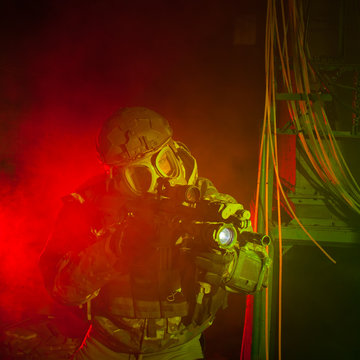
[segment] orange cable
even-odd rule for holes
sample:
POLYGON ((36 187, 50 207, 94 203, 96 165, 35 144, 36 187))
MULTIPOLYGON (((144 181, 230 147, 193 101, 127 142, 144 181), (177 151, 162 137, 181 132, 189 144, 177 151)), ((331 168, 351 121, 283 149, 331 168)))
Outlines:
MULTIPOLYGON (((288 208, 288 209, 294 218, 305 233, 324 254, 331 261, 335 264, 336 262, 322 247, 310 234, 304 226, 300 221, 294 212, 288 201, 287 197, 282 187, 279 176, 278 171, 276 168, 274 168, 276 177, 279 184, 279 186, 281 193, 288 208)), ((273 161, 275 161, 274 158, 274 151, 271 143, 270 149, 271 147, 271 152, 273 157, 273 161)), ((272 141, 270 137, 270 141, 272 144, 272 141)))
MULTIPOLYGON (((254 213, 254 217, 253 230, 257 233, 258 225, 258 220, 259 202, 260 188, 261 174, 262 166, 263 152, 265 133, 265 128, 266 124, 265 121, 263 123, 260 143, 260 147, 258 165, 257 184, 256 189, 256 193, 254 213)), ((242 342, 240 358, 242 360, 244 359, 244 340, 246 336, 247 324, 247 318, 245 313, 245 320, 243 334, 243 342, 242 342)), ((266 104, 268 101, 267 97, 267 93, 268 83, 266 81, 265 101, 264 118, 266 113, 266 104)), ((266 59, 268 51, 267 46, 267 38, 265 41, 265 65, 266 63, 266 59)), ((268 29, 269 18, 267 13, 266 22, 266 29, 268 29)), ((266 30, 265 38, 269 32, 266 30)), ((266 65, 265 67, 265 72, 267 73, 266 65)))
POLYGON ((255 232, 257 232, 258 225, 258 221, 257 219, 258 215, 259 201, 260 186, 261 172, 262 156, 263 156, 262 152, 263 152, 264 141, 265 127, 265 122, 263 125, 261 140, 260 145, 260 149, 258 167, 257 181, 256 194, 255 204, 254 215, 254 225, 253 227, 255 232))

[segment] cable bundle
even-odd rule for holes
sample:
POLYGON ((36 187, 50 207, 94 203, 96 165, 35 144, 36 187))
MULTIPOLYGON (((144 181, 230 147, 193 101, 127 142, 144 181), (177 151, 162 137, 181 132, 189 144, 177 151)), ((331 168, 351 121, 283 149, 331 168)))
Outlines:
MULTIPOLYGON (((263 217, 265 233, 269 234, 269 190, 269 184, 270 160, 274 168, 277 206, 279 253, 279 304, 278 353, 281 360, 281 328, 282 270, 282 241, 280 199, 282 197, 289 213, 316 246, 334 263, 336 262, 309 233, 296 215, 289 201, 281 183, 278 166, 277 134, 276 109, 276 87, 275 54, 279 58, 283 85, 288 94, 298 94, 297 100, 288 100, 287 104, 292 124, 298 137, 303 151, 312 167, 317 185, 323 189, 335 202, 342 204, 360 214, 360 189, 349 169, 336 141, 319 94, 311 94, 310 80, 316 80, 316 73, 308 60, 308 50, 305 42, 306 38, 302 4, 295 0, 288 0, 285 5, 283 0, 279 0, 281 30, 278 22, 277 7, 277 0, 268 0, 267 9, 265 45, 265 65, 266 81, 264 118, 260 148, 259 164, 254 219, 254 231, 258 231, 260 183, 265 184, 264 211, 263 217)), ((265 302, 265 357, 269 360, 268 321, 268 293, 266 293, 265 302)), ((242 348, 241 360, 245 357, 242 348)))
MULTIPOLYGON (((288 0, 289 14, 287 22, 286 20, 283 0, 280 0, 283 35, 283 40, 280 39, 275 0, 268 0, 265 46, 265 62, 266 82, 264 118, 260 151, 259 168, 262 162, 263 147, 265 143, 268 148, 265 152, 267 169, 264 174, 268 174, 268 157, 271 155, 275 173, 278 204, 279 237, 281 242, 280 192, 284 200, 289 212, 316 245, 328 256, 331 261, 335 262, 311 236, 301 223, 294 212, 288 200, 280 180, 278 168, 276 111, 275 46, 277 44, 278 54, 281 64, 283 82, 289 94, 301 94, 305 100, 294 100, 288 101, 288 107, 291 119, 294 125, 301 143, 314 169, 323 183, 327 184, 336 194, 340 194, 349 202, 354 196, 359 197, 360 192, 352 191, 346 191, 346 189, 354 190, 358 187, 349 170, 340 152, 326 116, 323 106, 318 102, 310 101, 310 85, 308 73, 308 65, 305 54, 304 33, 304 26, 302 18, 302 8, 298 7, 295 0, 288 0), (293 49, 293 76, 296 82, 292 82, 292 75, 290 70, 289 49, 289 39, 291 34, 293 49), (339 172, 346 180, 346 186, 340 181, 339 172), (326 153, 330 151, 336 161, 335 163, 326 153), (322 120, 318 115, 322 114, 322 120)), ((259 203, 259 188, 261 171, 258 171, 258 186, 256 198, 256 203, 259 203)), ((265 216, 265 227, 268 232, 268 215, 266 211, 265 216)), ((255 214, 255 230, 257 227, 257 208, 255 214)), ((267 208, 269 199, 265 198, 265 211, 267 208)), ((358 204, 357 198, 351 203, 358 204)), ((268 189, 265 193, 267 198, 268 189)))
MULTIPOLYGON (((306 35, 303 12, 303 7, 295 0, 289 0, 288 5, 289 14, 286 22, 283 0, 280 1, 283 36, 283 41, 280 40, 274 0, 269 0, 272 4, 273 14, 271 18, 274 24, 278 48, 278 54, 281 64, 283 83, 289 94, 301 94, 302 100, 288 101, 288 107, 291 119, 303 149, 317 177, 316 184, 321 189, 336 203, 349 207, 358 214, 360 214, 360 188, 350 171, 336 141, 319 94, 311 94, 310 80, 318 81, 317 74, 308 60, 310 56, 306 42, 306 35), (293 72, 290 72, 289 49, 289 39, 291 39, 292 60, 293 72)), ((268 77, 273 78, 272 68, 268 77)), ((269 95, 274 98, 274 91, 269 95)))

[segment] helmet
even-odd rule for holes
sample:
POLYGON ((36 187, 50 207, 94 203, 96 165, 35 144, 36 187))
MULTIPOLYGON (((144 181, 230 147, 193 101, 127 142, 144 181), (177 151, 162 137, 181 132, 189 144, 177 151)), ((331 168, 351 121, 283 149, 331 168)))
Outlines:
POLYGON ((98 136, 97 145, 97 149, 100 159, 104 164, 121 166, 145 156, 145 154, 153 151, 165 144, 172 137, 172 131, 166 119, 157 113, 144 107, 130 107, 123 108, 116 112, 109 118, 105 122, 98 136))
POLYGON ((97 149, 100 158, 110 174, 110 179, 114 179, 114 186, 117 190, 135 195, 141 195, 145 193, 156 193, 159 179, 166 178, 173 185, 177 184, 186 185, 191 173, 195 174, 195 170, 188 171, 182 155, 183 151, 177 143, 171 139, 172 131, 166 119, 152 110, 142 107, 130 107, 121 109, 106 120, 99 134, 97 142, 97 149))

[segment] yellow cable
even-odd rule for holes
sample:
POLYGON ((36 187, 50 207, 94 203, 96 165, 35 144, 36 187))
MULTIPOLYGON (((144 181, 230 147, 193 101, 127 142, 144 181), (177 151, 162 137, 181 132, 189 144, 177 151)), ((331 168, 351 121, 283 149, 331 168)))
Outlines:
MULTIPOLYGON (((278 229, 279 262, 278 287, 278 359, 281 360, 281 342, 282 334, 281 332, 282 328, 281 324, 282 324, 282 269, 282 237, 281 214, 281 208, 279 186, 279 182, 276 180, 277 200, 278 229)), ((277 136, 276 108, 275 95, 275 82, 274 80, 272 90, 273 95, 272 98, 273 120, 273 128, 272 132, 274 135, 274 142, 273 140, 274 147, 274 151, 275 155, 273 159, 273 164, 274 168, 278 169, 278 159, 277 136)), ((269 132, 269 137, 271 137, 271 128, 269 132)), ((271 123, 270 120, 268 126, 270 127, 271 123)), ((272 65, 274 66, 274 61, 272 61, 272 65)))
MULTIPOLYGON (((268 235, 269 233, 269 221, 268 223, 269 215, 269 153, 269 142, 267 138, 266 145, 265 172, 265 234, 268 235)), ((268 288, 265 291, 265 356, 266 360, 269 360, 269 349, 268 328, 269 324, 268 323, 269 301, 268 296, 268 288)), ((269 116, 269 103, 271 99, 268 95, 271 84, 271 76, 269 80, 269 72, 271 75, 271 64, 269 65, 266 60, 265 64, 267 64, 266 73, 266 94, 265 115, 264 113, 265 118, 269 116)), ((268 38, 269 43, 268 51, 270 51, 270 59, 272 54, 272 41, 273 37, 272 30, 272 25, 269 29, 268 38)), ((269 6, 269 19, 271 22, 271 10, 269 6)))
POLYGON ((282 237, 281 214, 281 207, 280 196, 279 185, 277 181, 277 203, 278 225, 278 235, 279 257, 279 263, 278 286, 278 359, 281 360, 282 354, 282 346, 281 342, 282 338, 282 237))

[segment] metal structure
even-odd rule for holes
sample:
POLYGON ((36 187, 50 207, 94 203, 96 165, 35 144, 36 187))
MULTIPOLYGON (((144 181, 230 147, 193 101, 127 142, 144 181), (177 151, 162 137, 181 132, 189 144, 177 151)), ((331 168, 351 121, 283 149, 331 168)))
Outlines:
MULTIPOLYGON (((268 0, 265 54, 266 66, 266 92, 264 121, 260 153, 255 230, 271 235, 274 245, 270 250, 273 254, 273 265, 272 280, 267 291, 254 296, 253 302, 246 313, 252 312, 252 326, 244 329, 251 332, 251 352, 247 343, 247 351, 242 351, 242 359, 251 360, 281 359, 287 344, 282 343, 282 321, 288 314, 283 311, 282 297, 287 290, 283 285, 283 258, 290 249, 294 252, 303 247, 317 246, 329 260, 329 264, 336 263, 336 249, 345 247, 356 250, 360 244, 360 172, 357 166, 360 152, 360 44, 358 40, 360 33, 360 4, 354 0, 341 0, 334 2, 319 0, 268 0)), ((316 359, 316 346, 308 346, 307 353, 301 354, 301 347, 307 348, 299 338, 298 348, 299 358, 316 359)), ((344 358, 351 358, 356 350, 343 348, 344 358)), ((319 334, 317 345, 322 349, 321 342, 327 342, 319 334)), ((331 349, 327 355, 325 349, 324 358, 331 359, 331 349)), ((312 289, 310 285, 302 291, 311 293, 312 289)), ((309 324, 315 325, 316 319, 308 319, 309 324)), ((300 272, 304 262, 300 260, 298 265, 300 272)), ((349 274, 339 274, 345 279, 349 274)), ((335 321, 328 326, 337 326, 335 321)))

